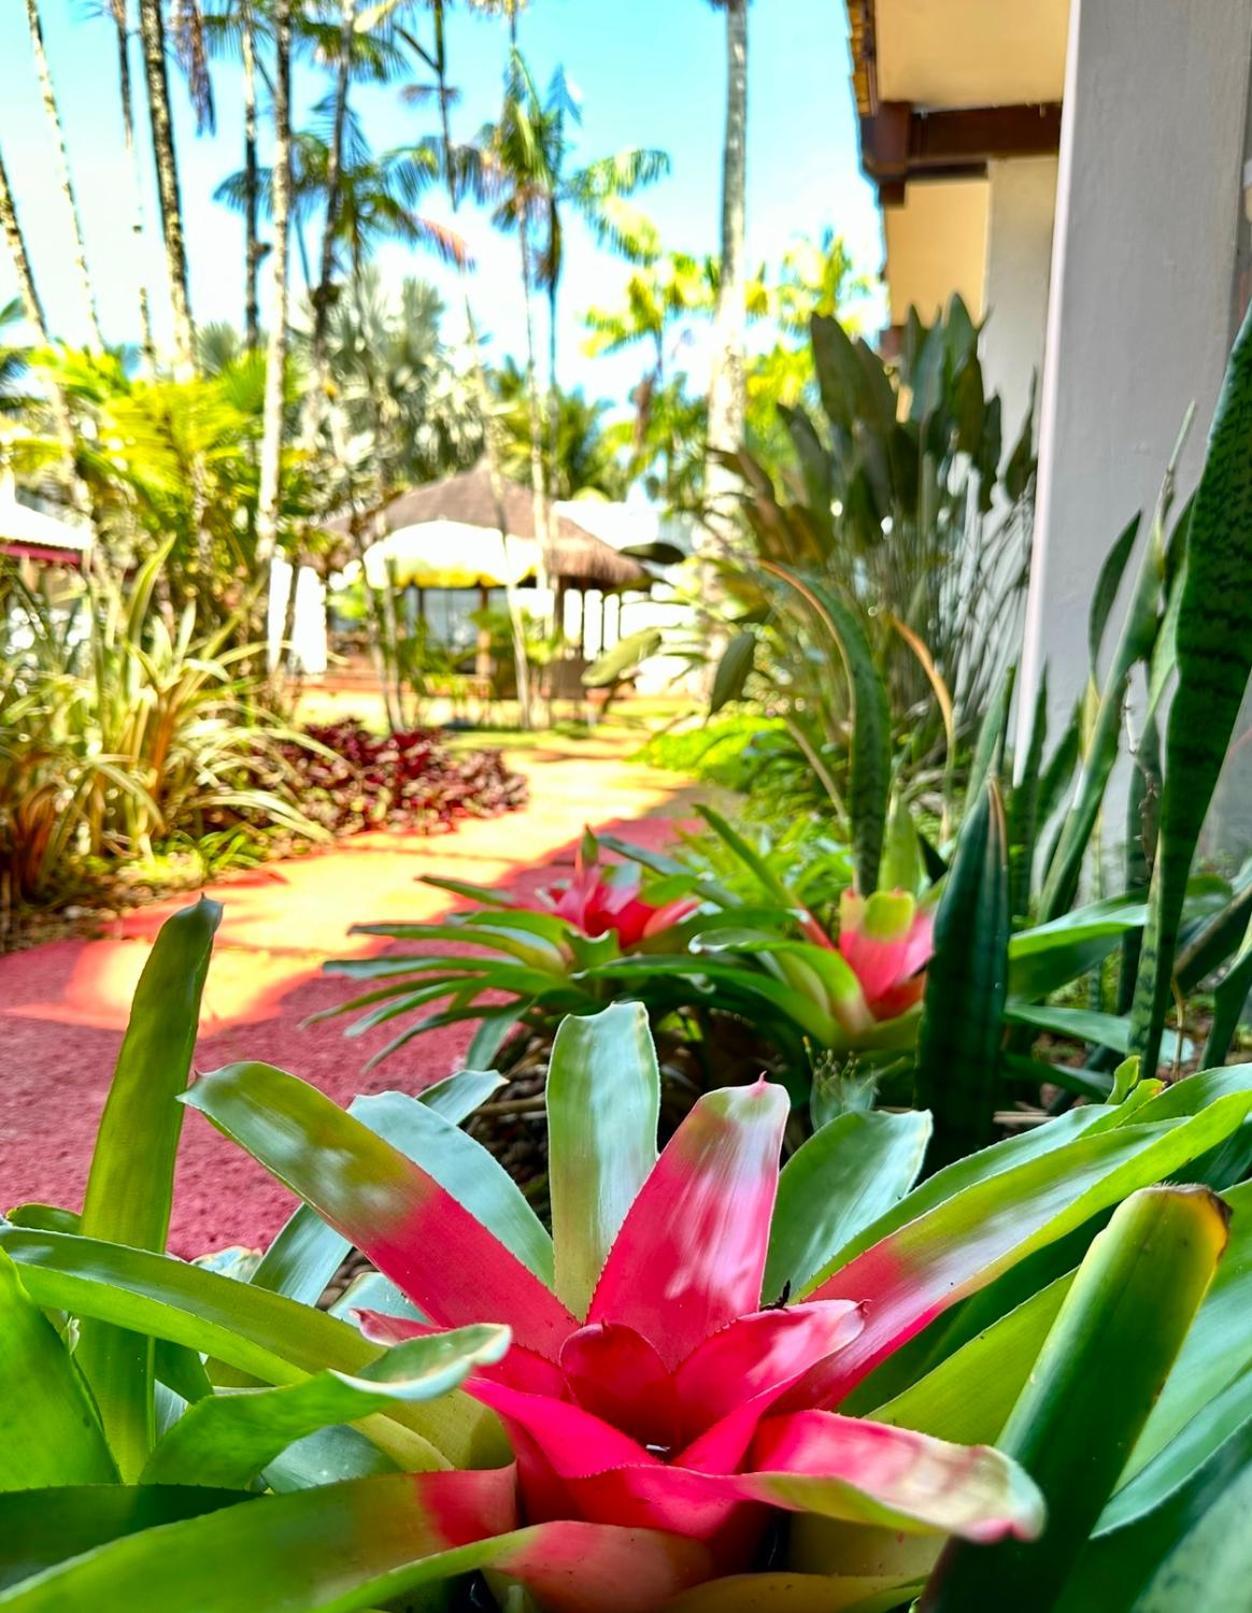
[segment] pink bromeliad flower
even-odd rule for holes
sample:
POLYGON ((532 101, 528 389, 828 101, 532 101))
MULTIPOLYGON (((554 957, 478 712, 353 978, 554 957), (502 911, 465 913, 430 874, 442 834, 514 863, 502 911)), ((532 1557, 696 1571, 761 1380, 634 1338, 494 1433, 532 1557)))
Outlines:
POLYGON ((607 865, 599 863, 597 842, 588 831, 576 852, 574 877, 542 894, 549 908, 592 939, 610 932, 615 933, 622 949, 627 950, 682 921, 699 907, 698 899, 682 898, 663 904, 653 904, 641 896, 642 870, 626 863, 607 865))
MULTIPOLYGON (((419 1495, 441 1549, 513 1530, 490 1561, 528 1585, 542 1607, 580 1613, 648 1613, 691 1585, 756 1568, 771 1519, 795 1511, 896 1531, 985 1541, 1038 1535, 1043 1506, 1032 1480, 1008 1458, 986 1446, 965 1447, 836 1409, 872 1369, 926 1325, 960 1292, 955 1265, 928 1276, 917 1270, 907 1227, 823 1277, 822 1191, 791 1204, 789 1221, 774 1225, 788 1096, 769 1082, 702 1095, 658 1158, 655 1141, 661 1087, 642 1007, 625 1004, 562 1024, 547 1085, 552 1238, 487 1151, 451 1126, 426 1118, 405 1140, 415 1164, 309 1086, 262 1065, 233 1066, 199 1082, 188 1097, 359 1246, 428 1320, 364 1311, 358 1319, 368 1340, 392 1346, 485 1320, 507 1323, 513 1343, 501 1360, 475 1361, 464 1389, 502 1423, 515 1460, 509 1469, 423 1475, 419 1495)), ((927 1117, 907 1116, 898 1125, 918 1131, 920 1161, 927 1117)))
POLYGON ((920 905, 908 891, 879 891, 866 898, 849 889, 842 893, 837 948, 856 975, 870 1017, 879 1022, 899 1017, 921 1001, 925 984, 925 966, 933 953, 934 907, 920 905))

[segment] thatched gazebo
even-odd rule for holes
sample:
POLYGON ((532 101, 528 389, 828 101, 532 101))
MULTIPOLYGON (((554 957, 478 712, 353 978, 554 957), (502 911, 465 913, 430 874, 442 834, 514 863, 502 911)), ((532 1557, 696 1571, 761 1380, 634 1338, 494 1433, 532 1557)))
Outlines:
MULTIPOLYGON (((389 579, 394 587, 416 589, 418 613, 424 617, 427 590, 478 588, 484 608, 493 589, 534 586, 547 580, 554 592, 554 619, 564 632, 569 597, 578 597, 577 632, 570 637, 570 659, 582 664, 586 655, 589 595, 598 600, 600 615, 599 647, 607 647, 605 599, 619 601, 613 620, 615 637, 622 594, 650 590, 651 577, 640 565, 585 529, 566 513, 551 512, 551 539, 544 544, 536 531, 532 491, 506 479, 501 488, 506 530, 502 540, 497 501, 485 463, 476 467, 409 490, 394 498, 373 517, 375 540, 363 554, 367 578, 377 587, 389 579)), ((349 523, 343 518, 327 524, 331 532, 346 534, 349 523)))

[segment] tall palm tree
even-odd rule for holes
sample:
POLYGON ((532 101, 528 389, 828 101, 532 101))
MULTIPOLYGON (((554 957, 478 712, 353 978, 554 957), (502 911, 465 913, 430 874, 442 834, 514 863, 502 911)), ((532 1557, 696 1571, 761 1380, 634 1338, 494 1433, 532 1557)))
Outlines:
POLYGON ((43 306, 37 288, 2 153, 0 153, 0 222, 16 272, 21 300, 26 319, 36 332, 42 344, 48 345, 50 337, 43 306))
POLYGON ((558 421, 560 392, 557 367, 558 301, 564 265, 564 209, 573 208, 598 241, 633 263, 654 262, 660 250, 655 227, 629 200, 641 189, 668 175, 670 168, 669 154, 656 148, 631 148, 568 170, 567 163, 572 147, 568 125, 581 123, 581 108, 560 66, 554 73, 545 102, 543 126, 551 186, 547 199, 546 238, 540 255, 539 274, 548 297, 548 349, 549 429, 554 434, 558 421))
POLYGON ((139 0, 139 15, 163 236, 173 318, 175 352, 180 369, 194 370, 195 340, 188 286, 188 271, 183 225, 179 179, 170 106, 162 0, 139 0))
POLYGON ((26 0, 27 17, 44 110, 52 135, 57 164, 59 182, 69 215, 74 249, 74 263, 80 282, 94 342, 99 348, 104 346, 93 285, 88 267, 80 217, 70 169, 64 132, 45 47, 37 0, 26 0))
POLYGON ((747 0, 712 0, 726 14, 727 96, 723 147, 720 263, 721 267, 716 316, 716 343, 709 394, 709 461, 707 482, 710 505, 720 523, 725 519, 733 478, 714 456, 719 451, 732 451, 740 445, 746 410, 745 349, 745 277, 744 249, 746 202, 747 68, 747 0))
POLYGON ((116 33, 119 98, 122 117, 124 141, 132 189, 132 238, 139 307, 142 349, 148 369, 155 372, 156 354, 146 276, 143 267, 145 236, 142 182, 135 139, 133 99, 129 49, 128 0, 110 0, 110 10, 116 33))
MULTIPOLYGON (((51 339, 43 306, 38 292, 3 157, 0 152, 0 227, 5 237, 16 273, 23 312, 27 321, 37 334, 42 345, 49 346, 51 339)), ((74 432, 65 395, 55 382, 51 388, 52 407, 61 451, 61 471, 66 491, 72 505, 86 515, 90 508, 88 496, 76 469, 74 432)))
POLYGON ((244 219, 244 331, 246 347, 254 352, 260 347, 259 284, 261 263, 267 250, 259 235, 260 190, 258 144, 258 93, 259 47, 266 37, 267 22, 261 0, 217 0, 203 18, 206 43, 211 52, 219 53, 228 50, 237 57, 242 71, 244 153, 242 211, 244 219))
MULTIPOLYGON (((510 50, 501 115, 498 121, 484 126, 472 151, 476 156, 475 172, 480 193, 494 201, 492 220, 500 229, 517 233, 526 338, 526 388, 530 425, 529 467, 536 531, 544 541, 549 537, 549 511, 544 462, 544 437, 540 407, 536 350, 534 296, 537 286, 536 233, 548 211, 547 200, 554 190, 542 109, 527 67, 515 45, 510 50)), ((510 23, 515 25, 515 13, 510 13, 510 23)))
POLYGON ((318 279, 312 293, 313 321, 311 348, 312 384, 307 395, 310 407, 309 436, 315 435, 327 392, 328 368, 327 328, 332 297, 336 231, 340 204, 342 167, 357 8, 357 0, 340 0, 340 19, 332 118, 325 173, 325 211, 318 279))
POLYGON ((256 569, 259 576, 271 571, 276 556, 280 509, 289 287, 288 246, 291 188, 291 140, 290 117, 291 71, 291 0, 273 0, 274 61, 273 110, 274 125, 274 157, 271 186, 274 240, 272 254, 272 304, 267 344, 255 551, 256 569))
MULTIPOLYGON (((468 148, 453 143, 450 110, 457 94, 449 78, 446 33, 447 0, 430 0, 432 39, 429 49, 405 29, 396 30, 431 75, 431 83, 412 87, 407 98, 433 93, 439 112, 439 135, 410 149, 414 175, 437 172, 443 179, 453 214, 460 210, 472 164, 468 148)), ((472 376, 484 431, 484 447, 502 546, 508 548, 508 522, 504 501, 501 433, 493 412, 470 285, 470 261, 464 256, 458 266, 472 376)), ((532 725, 532 707, 524 621, 514 587, 506 586, 521 723, 525 729, 532 725)), ((514 14, 518 8, 517 0, 478 0, 477 9, 514 14)))

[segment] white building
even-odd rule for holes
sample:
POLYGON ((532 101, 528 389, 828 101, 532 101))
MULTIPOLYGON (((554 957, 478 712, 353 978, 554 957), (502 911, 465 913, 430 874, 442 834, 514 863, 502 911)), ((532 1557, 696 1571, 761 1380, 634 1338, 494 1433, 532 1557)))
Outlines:
MULTIPOLYGON (((880 187, 891 319, 902 321, 912 303, 928 318, 957 290, 976 317, 989 316, 983 339, 988 382, 1005 397, 1007 440, 1026 409, 1032 371, 1039 371, 1037 518, 1021 685, 1028 695, 1047 660, 1054 717, 1069 709, 1087 674, 1086 609, 1099 566, 1115 536, 1137 510, 1150 510, 1187 406, 1194 400, 1197 418, 1180 465, 1180 494, 1194 486, 1227 355, 1249 293, 1249 119, 1252 0, 847 0, 865 173, 880 187)), ((1235 840, 1252 842, 1252 823, 1231 825, 1235 840)), ((1226 780, 1225 807, 1241 794, 1226 780)))

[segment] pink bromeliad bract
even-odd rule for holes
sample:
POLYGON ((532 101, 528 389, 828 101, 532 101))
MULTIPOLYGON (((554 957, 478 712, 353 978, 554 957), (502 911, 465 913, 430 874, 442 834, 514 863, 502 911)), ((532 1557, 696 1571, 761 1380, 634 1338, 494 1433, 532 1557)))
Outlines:
MULTIPOLYGON (((697 1582, 754 1569, 771 1519, 787 1511, 982 1542, 1039 1532, 1042 1502, 1028 1476, 988 1446, 963 1447, 835 1409, 868 1372, 937 1313, 888 1248, 873 1248, 823 1282, 791 1262, 805 1297, 770 1290, 795 1229, 773 1227, 788 1101, 783 1088, 766 1082, 704 1094, 657 1157, 660 1080, 642 1008, 619 1004, 594 1017, 565 1020, 554 1051, 548 1089, 552 1240, 494 1159, 457 1129, 431 1116, 406 1144, 424 1160, 417 1165, 302 1083, 262 1065, 233 1066, 198 1083, 188 1098, 348 1235, 422 1312, 426 1322, 370 1311, 359 1316, 367 1338, 388 1345, 480 1321, 507 1323, 513 1344, 499 1362, 478 1365, 464 1387, 501 1421, 515 1460, 512 1479, 485 1470, 480 1497, 464 1473, 425 1476, 422 1505, 435 1508, 449 1480, 443 1538, 463 1541, 522 1524, 536 1531, 506 1565, 548 1607, 596 1613, 657 1607, 697 1582), (632 1531, 628 1582, 621 1580, 622 1531, 632 1531), (513 1486, 502 1520, 501 1482, 513 1486)), ((925 1147, 925 1116, 900 1117, 902 1133, 925 1147)))
POLYGON ((638 865, 623 863, 607 865, 600 863, 598 845, 589 831, 583 838, 576 853, 574 874, 570 879, 543 893, 546 904, 555 914, 592 939, 612 932, 626 951, 681 922, 699 907, 698 899, 682 897, 666 903, 654 904, 641 895, 642 871, 638 865))

